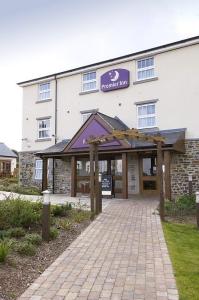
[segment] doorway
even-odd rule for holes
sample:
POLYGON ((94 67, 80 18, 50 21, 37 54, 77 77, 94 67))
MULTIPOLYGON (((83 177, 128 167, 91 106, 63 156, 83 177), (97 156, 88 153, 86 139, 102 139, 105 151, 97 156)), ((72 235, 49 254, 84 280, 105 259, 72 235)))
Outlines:
POLYGON ((146 156, 140 157, 140 190, 141 194, 148 194, 155 195, 158 193, 157 176, 157 157, 154 155, 150 155, 146 156))
MULTIPOLYGON (((113 157, 113 156, 100 157, 99 160, 99 172, 102 176, 105 175, 110 175, 112 176, 113 184, 113 190, 112 192, 113 196, 121 197, 122 191, 122 160, 121 155, 113 157)), ((86 158, 78 158, 76 162, 77 179, 76 180, 76 191, 81 194, 88 195, 90 192, 90 163, 89 159, 85 157, 86 158)))

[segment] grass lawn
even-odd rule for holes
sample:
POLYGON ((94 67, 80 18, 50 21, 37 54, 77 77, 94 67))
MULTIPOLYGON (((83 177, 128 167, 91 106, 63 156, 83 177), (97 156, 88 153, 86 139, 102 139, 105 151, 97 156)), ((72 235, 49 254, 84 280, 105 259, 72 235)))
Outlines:
POLYGON ((195 226, 191 225, 168 223, 163 223, 163 228, 169 251, 173 265, 175 273, 178 288, 180 296, 180 300, 199 300, 199 231, 195 226))

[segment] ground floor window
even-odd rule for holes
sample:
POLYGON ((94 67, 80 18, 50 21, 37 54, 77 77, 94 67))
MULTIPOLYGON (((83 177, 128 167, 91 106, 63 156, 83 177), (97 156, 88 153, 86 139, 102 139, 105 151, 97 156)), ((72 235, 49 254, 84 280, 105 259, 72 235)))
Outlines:
POLYGON ((42 171, 43 161, 41 159, 37 159, 36 161, 35 159, 35 179, 40 180, 42 179, 42 171))

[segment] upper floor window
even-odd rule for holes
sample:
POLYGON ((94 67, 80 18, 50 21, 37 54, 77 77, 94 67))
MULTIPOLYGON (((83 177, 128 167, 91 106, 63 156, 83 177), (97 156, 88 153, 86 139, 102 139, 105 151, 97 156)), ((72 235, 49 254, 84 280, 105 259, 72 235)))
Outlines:
POLYGON ((41 139, 50 138, 50 119, 48 118, 49 119, 44 119, 38 120, 38 139, 41 139))
POLYGON ((82 76, 82 89, 83 93, 85 91, 90 91, 95 90, 97 85, 96 78, 96 73, 95 71, 93 72, 84 73, 82 76))
POLYGON ((155 103, 147 103, 149 104, 145 104, 137 105, 137 125, 139 129, 146 128, 155 127, 156 125, 156 114, 155 103))
POLYGON ((86 113, 82 113, 82 122, 85 123, 92 113, 93 112, 90 112, 86 113))
POLYGON ((149 57, 151 58, 142 59, 137 61, 137 80, 142 80, 152 78, 155 76, 154 73, 154 57, 149 57))
POLYGON ((46 82, 48 83, 43 83, 39 85, 39 99, 40 101, 50 99, 50 82, 46 82))
POLYGON ((41 159, 37 159, 36 161, 35 159, 35 179, 41 180, 42 178, 42 169, 43 161, 41 159))

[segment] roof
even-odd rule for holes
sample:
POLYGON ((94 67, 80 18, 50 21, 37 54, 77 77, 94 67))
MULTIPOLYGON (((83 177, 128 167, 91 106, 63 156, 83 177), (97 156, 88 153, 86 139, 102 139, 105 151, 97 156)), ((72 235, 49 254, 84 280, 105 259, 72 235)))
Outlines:
MULTIPOLYGON (((80 131, 84 125, 85 124, 90 121, 89 120, 93 115, 97 115, 103 119, 111 128, 111 129, 116 130, 125 130, 129 128, 117 117, 114 117, 114 118, 99 112, 94 112, 96 113, 92 113, 91 115, 82 126, 79 130, 80 131)), ((44 150, 37 152, 37 155, 47 154, 49 153, 54 154, 63 152, 66 147, 73 138, 71 139, 65 139, 58 143, 44 150)))
MULTIPOLYGON (((142 130, 143 133, 147 135, 150 135, 155 136, 160 135, 164 138, 165 138, 164 146, 171 146, 177 143, 178 141, 183 140, 184 141, 186 128, 180 128, 178 129, 160 130, 142 130)), ((131 140, 130 143, 132 148, 146 148, 151 147, 155 144, 138 140, 131 140)))
POLYGON ((112 127, 112 129, 117 130, 127 130, 128 128, 129 127, 125 124, 116 116, 114 118, 99 112, 95 113, 100 116, 106 123, 112 127))
POLYGON ((63 152, 63 151, 67 145, 70 141, 70 139, 65 139, 60 142, 46 149, 42 150, 36 153, 38 154, 42 154, 55 153, 59 153, 63 152))
POLYGON ((17 156, 11 149, 7 147, 4 143, 0 142, 0 157, 8 157, 17 158, 17 156))
MULTIPOLYGON (((70 145, 69 142, 72 142, 77 133, 81 131, 84 126, 93 118, 92 116, 96 115, 103 119, 103 121, 107 123, 113 130, 126 130, 129 128, 117 117, 113 118, 99 112, 95 112, 97 113, 92 114, 88 119, 82 126, 74 136, 71 140, 67 139, 48 148, 44 150, 38 152, 37 155, 45 155, 52 154, 50 155, 63 154, 67 154, 67 152, 72 154, 75 150, 73 152, 69 152, 66 147, 70 145)), ((184 142, 186 129, 184 128, 173 129, 165 130, 160 130, 156 129, 141 130, 140 131, 148 135, 160 135, 165 138, 164 147, 169 147, 176 151, 183 152, 184 148, 183 144, 184 142)), ((133 139, 134 140, 128 140, 127 144, 126 149, 146 149, 153 148, 155 144, 151 143, 142 141, 133 139)))
POLYGON ((51 74, 44 76, 36 78, 30 80, 24 81, 17 83, 18 85, 27 84, 37 80, 44 80, 49 78, 50 77, 55 77, 59 75, 62 75, 78 71, 80 71, 83 69, 85 69, 101 65, 101 64, 110 63, 114 62, 118 60, 131 58, 132 56, 144 54, 148 52, 160 50, 169 47, 173 47, 182 44, 194 41, 198 39, 199 39, 199 36, 196 36, 189 38, 166 44, 139 51, 129 54, 121 56, 106 60, 83 66, 75 68, 60 72, 51 74))

